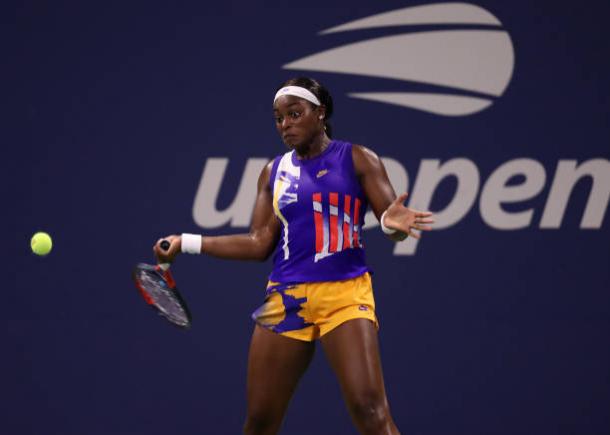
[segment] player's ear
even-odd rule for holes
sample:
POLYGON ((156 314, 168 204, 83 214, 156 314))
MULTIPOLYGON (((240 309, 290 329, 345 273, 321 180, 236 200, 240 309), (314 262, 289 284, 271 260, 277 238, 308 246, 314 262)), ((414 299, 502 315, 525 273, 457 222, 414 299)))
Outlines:
POLYGON ((326 106, 322 105, 316 107, 318 118, 318 119, 323 120, 325 119, 326 115, 326 106))

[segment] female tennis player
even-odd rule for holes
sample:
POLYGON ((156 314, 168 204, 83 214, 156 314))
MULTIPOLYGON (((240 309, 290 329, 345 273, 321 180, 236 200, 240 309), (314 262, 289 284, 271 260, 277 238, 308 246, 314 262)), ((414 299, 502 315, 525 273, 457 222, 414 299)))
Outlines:
POLYGON ((365 259, 362 229, 366 208, 370 206, 390 239, 396 241, 420 235, 413 230, 431 230, 432 213, 413 210, 402 205, 408 194, 396 197, 381 160, 375 153, 363 146, 332 139, 329 120, 333 112, 332 98, 326 89, 312 78, 295 78, 287 81, 276 93, 273 108, 277 130, 290 151, 277 157, 264 168, 258 180, 258 191, 249 233, 211 237, 191 234, 167 236, 171 244, 166 252, 160 248, 161 238, 153 249, 160 261, 171 262, 178 253, 203 253, 221 258, 265 261, 273 252, 273 264, 263 305, 252 314, 255 324, 249 352, 247 387, 247 415, 244 428, 245 434, 277 434, 289 401, 314 352, 314 340, 319 339, 339 382, 349 411, 356 427, 363 434, 398 434, 386 397, 377 340, 377 321, 370 274, 365 259))

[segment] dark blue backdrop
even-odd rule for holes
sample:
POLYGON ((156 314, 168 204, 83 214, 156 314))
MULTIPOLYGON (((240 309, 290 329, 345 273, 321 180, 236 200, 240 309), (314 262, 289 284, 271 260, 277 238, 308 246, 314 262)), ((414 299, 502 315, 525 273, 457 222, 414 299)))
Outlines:
MULTIPOLYGON (((610 48, 606 31, 609 3, 597 0, 582 5, 566 1, 515 2, 480 0, 475 3, 502 24, 441 21, 321 35, 320 31, 364 17, 426 3, 310 0, 307 4, 237 1, 172 5, 165 3, 20 2, 5 19, 2 187, 3 223, 10 241, 2 252, 3 285, 0 434, 234 434, 240 431, 245 405, 245 372, 252 311, 261 302, 269 264, 237 263, 202 257, 182 257, 173 269, 192 308, 195 326, 188 333, 170 327, 146 308, 130 281, 130 268, 139 261, 151 261, 151 246, 159 236, 175 232, 225 233, 245 230, 243 223, 207 228, 194 215, 207 216, 195 200, 208 158, 229 159, 217 202, 207 197, 218 211, 231 206, 249 158, 270 158, 284 151, 271 119, 271 99, 278 84, 296 74, 312 75, 324 82, 335 96, 335 136, 364 144, 406 168, 411 191, 423 161, 465 159, 480 175, 473 204, 452 224, 426 236, 411 255, 397 255, 376 228, 365 233, 369 260, 374 270, 385 376, 393 413, 404 434, 610 434, 610 226, 606 211, 610 150, 610 48), (502 54, 511 68, 506 88, 491 92, 425 80, 445 68, 466 69, 465 76, 493 74, 439 50, 446 62, 413 80, 283 68, 288 63, 325 50, 369 38, 446 30, 501 29, 508 33, 515 58, 502 54), (501 206, 508 214, 532 210, 531 221, 514 230, 502 230, 482 216, 480 191, 499 166, 516 159, 528 159, 538 177, 510 176, 503 181, 517 189, 533 178, 543 183, 518 202, 501 206), (476 113, 453 116, 350 97, 351 92, 407 91, 480 97, 494 104, 476 113), (539 228, 560 160, 580 163, 596 159, 596 196, 592 196, 592 177, 583 177, 571 192, 560 228, 539 228), (52 254, 43 259, 30 254, 28 240, 37 229, 50 232, 56 242, 52 254), (590 196, 600 222, 581 228, 581 219, 590 196)), ((333 376, 320 351, 291 403, 283 434, 354 434, 333 376)), ((429 208, 438 212, 461 198, 455 176, 440 180, 429 208)), ((495 61, 496 53, 475 51, 475 55, 495 61)), ((395 54, 406 65, 426 63, 395 54)), ((363 51, 362 68, 372 65, 363 51)))

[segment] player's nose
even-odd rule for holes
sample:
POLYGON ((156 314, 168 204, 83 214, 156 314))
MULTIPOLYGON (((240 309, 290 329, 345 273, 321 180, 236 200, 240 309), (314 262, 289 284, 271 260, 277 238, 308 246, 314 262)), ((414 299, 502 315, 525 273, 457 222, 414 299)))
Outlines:
POLYGON ((282 132, 286 132, 293 124, 293 121, 288 117, 287 117, 283 119, 281 123, 281 130, 282 132))

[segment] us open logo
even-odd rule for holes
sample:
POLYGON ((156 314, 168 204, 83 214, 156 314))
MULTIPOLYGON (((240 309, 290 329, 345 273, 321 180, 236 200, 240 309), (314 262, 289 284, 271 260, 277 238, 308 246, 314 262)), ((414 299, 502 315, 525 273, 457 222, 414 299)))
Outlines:
POLYGON ((513 47, 510 37, 496 17, 481 7, 465 3, 441 3, 401 9, 374 15, 321 31, 319 35, 325 35, 369 29, 396 28, 401 34, 371 38, 333 48, 301 58, 283 66, 285 69, 349 74, 389 79, 435 86, 435 92, 412 92, 404 91, 382 92, 360 92, 348 93, 349 97, 396 105, 445 116, 463 116, 473 114, 490 107, 496 99, 502 96, 512 77, 515 60, 513 47), (443 25, 443 30, 408 31, 410 26, 432 26, 443 25), (464 29, 463 26, 480 27, 464 29), (451 25, 462 28, 450 29, 451 25))

